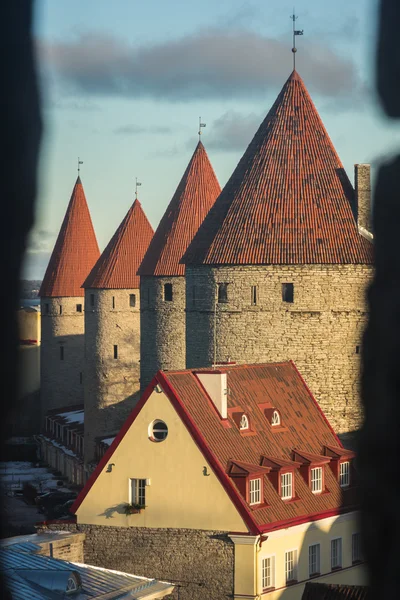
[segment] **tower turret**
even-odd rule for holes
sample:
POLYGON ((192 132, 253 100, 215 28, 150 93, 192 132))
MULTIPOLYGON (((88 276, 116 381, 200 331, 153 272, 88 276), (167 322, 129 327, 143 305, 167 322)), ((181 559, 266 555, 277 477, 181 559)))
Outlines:
POLYGON ((41 300, 41 407, 43 416, 48 410, 83 403, 84 320, 84 290, 81 286, 100 254, 82 184, 79 176, 74 187, 68 207, 39 292, 41 300))
POLYGON ((355 201, 354 190, 303 82, 297 72, 293 71, 185 254, 182 262, 186 265, 187 368, 210 366, 214 361, 267 362, 293 359, 327 415, 338 431, 345 431, 359 425, 361 412, 358 400, 360 344, 366 317, 365 288, 372 274, 372 243, 359 232, 354 212, 355 201))
POLYGON ((153 235, 153 230, 142 208, 140 202, 136 199, 84 283, 85 293, 85 376, 84 384, 85 398, 85 464, 95 460, 95 445, 97 439, 118 431, 134 405, 139 391, 140 329, 140 302, 139 279, 137 271, 153 235))
MULTIPOLYGON (((185 267, 179 261, 220 192, 219 184, 204 147, 199 141, 185 172, 162 218, 147 252, 139 269, 141 296, 141 389, 143 390, 159 369, 185 369, 186 358, 185 353, 185 267)), ((190 300, 195 303, 195 297, 190 300)))

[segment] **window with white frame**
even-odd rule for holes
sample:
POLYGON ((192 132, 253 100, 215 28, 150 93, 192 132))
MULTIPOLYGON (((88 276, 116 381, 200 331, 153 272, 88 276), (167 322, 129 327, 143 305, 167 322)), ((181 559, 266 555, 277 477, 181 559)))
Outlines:
POLYGON ((342 540, 341 538, 338 538, 331 540, 331 570, 335 569, 343 567, 342 566, 342 540))
POLYGON ((350 483, 350 461, 340 462, 340 469, 339 478, 340 486, 343 487, 348 487, 350 483))
POLYGON ((146 479, 130 479, 130 504, 137 504, 144 507, 145 505, 145 499, 146 479))
POLYGON ((254 479, 250 480, 249 485, 249 501, 250 505, 258 504, 261 503, 261 478, 256 478, 258 479, 254 479))
POLYGON ((293 474, 289 472, 290 473, 287 473, 281 474, 281 498, 285 500, 286 499, 290 499, 292 498, 293 486, 293 474))
POLYGON ((280 424, 280 417, 279 412, 275 410, 272 415, 271 424, 273 426, 281 425, 280 424))
POLYGON ((293 550, 285 552, 285 579, 286 583, 297 580, 297 550, 293 550))
POLYGON ((240 421, 240 430, 246 430, 249 428, 249 424, 248 417, 244 414, 243 414, 240 421))
POLYGON ((311 489, 313 493, 318 493, 322 492, 322 467, 317 467, 315 468, 311 468, 311 489))
POLYGON ((358 562, 362 560, 361 541, 361 537, 359 533, 355 533, 353 534, 352 535, 352 562, 354 563, 358 562))
POLYGON ((262 590, 273 588, 275 587, 275 556, 270 556, 262 559, 261 571, 262 581, 262 590))
POLYGON ((316 575, 320 573, 320 543, 314 544, 309 546, 309 577, 316 575))

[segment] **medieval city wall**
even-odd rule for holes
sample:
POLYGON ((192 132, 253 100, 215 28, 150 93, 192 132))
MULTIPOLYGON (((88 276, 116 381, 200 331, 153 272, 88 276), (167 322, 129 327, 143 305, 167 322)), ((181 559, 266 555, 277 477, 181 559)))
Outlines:
POLYGON ((138 399, 139 387, 140 334, 140 293, 138 289, 109 290, 87 289, 85 293, 85 359, 84 382, 85 430, 85 463, 94 459, 95 438, 117 433, 138 399), (134 296, 135 306, 131 306, 131 296, 134 296))
POLYGON ((41 403, 42 417, 50 409, 62 408, 72 405, 83 404, 83 389, 82 378, 84 358, 84 297, 64 297, 50 298, 42 297, 41 302, 41 331, 40 364, 41 392, 41 403), (78 311, 80 305, 83 312, 78 311))
POLYGON ((186 267, 187 320, 186 325, 187 368, 206 367, 216 362, 230 360, 239 363, 254 363, 293 360, 325 414, 337 432, 349 431, 359 426, 362 418, 359 400, 360 354, 363 331, 367 320, 365 293, 372 274, 372 267, 363 265, 334 265, 276 266, 186 267), (216 303, 217 283, 227 283, 228 303, 216 303), (282 284, 293 283, 294 296, 292 304, 282 300, 282 284), (256 286, 257 303, 252 305, 252 286, 256 286))
POLYGON ((141 310, 141 389, 144 390, 158 370, 176 370, 185 368, 185 329, 186 325, 185 306, 185 280, 184 276, 176 277, 147 277, 141 277, 141 295, 142 299, 141 310), (165 300, 164 284, 172 284, 172 301, 165 300))

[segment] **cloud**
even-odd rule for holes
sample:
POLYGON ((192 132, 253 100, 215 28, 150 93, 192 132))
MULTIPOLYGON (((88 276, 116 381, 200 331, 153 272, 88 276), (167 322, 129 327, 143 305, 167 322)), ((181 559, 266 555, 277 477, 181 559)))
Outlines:
POLYGON ((213 122, 212 128, 212 132, 207 140, 207 148, 219 151, 240 151, 244 152, 266 115, 256 115, 254 112, 248 115, 244 115, 236 111, 229 110, 213 122))
POLYGON ((114 129, 113 133, 117 135, 129 135, 152 134, 167 134, 172 133, 173 129, 171 127, 163 126, 151 126, 147 127, 133 124, 119 127, 114 129))
MULTIPOLYGON (((206 30, 174 40, 151 45, 133 46, 106 34, 91 33, 81 34, 72 42, 41 43, 39 50, 43 62, 51 64, 63 81, 66 93, 75 94, 141 97, 148 97, 173 101, 250 97, 264 95, 269 86, 275 86, 283 83, 283 74, 289 74, 292 57, 286 41, 269 38, 250 31, 216 28, 206 30)), ((349 59, 341 57, 321 41, 313 44, 309 42, 303 47, 298 59, 303 77, 315 91, 327 96, 337 96, 357 87, 358 79, 353 62, 349 59)))
POLYGON ((30 234, 28 239, 27 248, 27 254, 39 254, 45 256, 49 256, 52 250, 55 240, 55 234, 49 231, 42 229, 37 230, 33 229, 30 234))

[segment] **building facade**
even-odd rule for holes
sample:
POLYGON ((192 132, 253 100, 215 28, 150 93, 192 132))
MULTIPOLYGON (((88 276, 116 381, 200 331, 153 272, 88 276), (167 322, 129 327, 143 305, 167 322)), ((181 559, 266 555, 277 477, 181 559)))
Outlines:
POLYGON ((85 281, 85 354, 84 399, 86 421, 85 436, 85 465, 96 460, 96 445, 102 437, 117 432, 137 401, 140 388, 140 306, 141 302, 137 270, 153 236, 153 230, 145 214, 139 201, 135 200, 119 227, 85 281))
POLYGON ((216 361, 257 362, 293 359, 337 432, 352 431, 360 425, 359 374, 361 339, 367 317, 365 298, 366 288, 372 277, 372 235, 368 232, 370 209, 370 177, 368 165, 355 165, 355 192, 300 76, 294 70, 219 197, 202 224, 182 260, 186 265, 186 363, 188 368, 211 366, 216 361))
POLYGON ((179 261, 220 192, 219 184, 203 144, 199 141, 185 172, 161 220, 139 270, 142 302, 141 307, 141 389, 145 388, 159 369, 185 369, 186 360, 185 345, 186 341, 185 294, 185 268, 179 261))
POLYGON ((39 292, 41 300, 41 410, 43 423, 47 411, 71 405, 83 403, 84 326, 84 291, 82 287, 84 281, 100 254, 80 177, 77 178, 67 210, 39 292))

